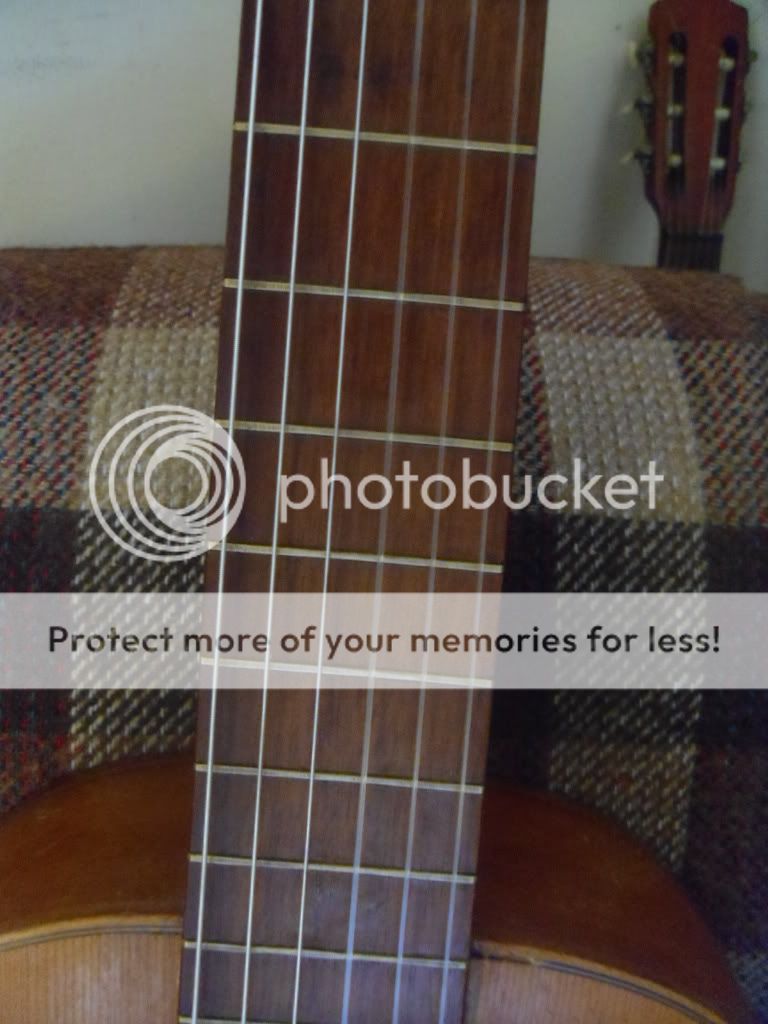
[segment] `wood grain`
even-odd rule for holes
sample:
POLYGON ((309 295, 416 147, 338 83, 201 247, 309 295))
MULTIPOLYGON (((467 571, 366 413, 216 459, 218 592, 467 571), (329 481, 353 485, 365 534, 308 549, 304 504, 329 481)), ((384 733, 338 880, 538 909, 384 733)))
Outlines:
POLYGON ((181 913, 186 885, 185 849, 190 828, 192 772, 188 757, 141 759, 69 777, 8 814, 0 828, 0 1019, 25 1024, 169 1024, 175 1017, 181 947, 181 913))
MULTIPOLYGON (((502 482, 514 433, 532 204, 545 7, 542 0, 387 1, 370 3, 363 76, 360 51, 363 5, 359 0, 265 0, 251 168, 246 166, 256 1, 246 0, 243 19, 216 413, 222 419, 234 412, 249 485, 243 514, 228 539, 239 549, 226 555, 224 586, 233 590, 483 590, 500 588, 506 536, 506 509, 501 501, 482 513, 453 504, 438 515, 422 501, 393 500, 384 511, 336 498, 332 522, 319 499, 281 524, 271 558, 278 477, 305 476, 319 489, 322 463, 356 484, 376 473, 395 483, 403 470, 424 479, 440 473, 461 487, 463 466, 502 482), (307 81, 305 134, 299 138, 310 9, 314 14, 307 81), (232 396, 235 325, 241 324, 236 396, 232 396), (359 87, 363 87, 359 146, 352 136, 359 87), (365 436, 327 436, 335 428, 368 432, 365 436), (477 13, 474 53, 468 52, 473 12, 477 13), (323 561, 328 537, 331 550, 327 580, 323 561), (234 285, 243 280, 242 306, 234 285)), ((253 1020, 290 1020, 298 970, 298 1016, 309 1024, 336 1022, 341 1014, 349 917, 358 908, 349 1003, 353 1021, 376 1020, 401 992, 400 1023, 436 1021, 447 997, 446 1024, 460 1020, 480 805, 479 791, 487 740, 487 697, 463 691, 446 698, 405 694, 370 696, 322 692, 318 705, 317 758, 311 761, 314 701, 270 692, 260 757, 261 698, 220 689, 214 702, 203 700, 198 734, 205 740, 210 707, 217 713, 214 748, 198 747, 199 761, 214 764, 209 803, 202 770, 196 788, 181 1009, 189 1014, 196 974, 202 1013, 212 1017, 239 1016, 249 955, 247 1005, 253 1020), (258 951, 247 950, 249 885, 253 870, 258 951), (418 875, 451 875, 457 858, 463 884, 418 875), (367 873, 356 891, 348 873, 356 862, 367 873), (363 758, 365 723, 370 723, 370 764, 363 758), (204 849, 219 859, 213 867, 197 864, 204 849), (203 887, 202 948, 195 943, 203 887), (411 959, 401 971, 394 961, 399 951, 411 959), (320 768, 343 779, 314 779, 320 768), (306 851, 312 869, 297 874, 306 851), (414 760, 420 733, 423 757, 414 760)), ((220 555, 212 553, 206 574, 211 590, 219 585, 220 555)))
POLYGON ((179 910, 185 890, 186 870, 178 858, 179 836, 189 835, 191 816, 190 796, 193 774, 187 757, 149 759, 115 765, 62 780, 41 796, 20 806, 3 820, 0 853, 0 935, 25 932, 78 919, 155 916, 161 926, 179 910), (157 797, 151 795, 157 777, 162 781, 157 797))
POLYGON ((724 1024, 723 1018, 704 1007, 661 988, 615 972, 595 971, 594 966, 565 958, 546 962, 537 951, 524 952, 512 949, 497 958, 489 956, 473 960, 470 973, 465 1024, 550 1024, 555 1021, 570 1024, 704 1024, 724 1024))
POLYGON ((645 190, 658 215, 662 228, 659 262, 661 266, 719 269, 723 225, 732 205, 739 166, 740 135, 745 111, 745 79, 749 63, 748 10, 731 0, 712 0, 704 5, 696 0, 659 0, 652 5, 648 29, 654 44, 654 62, 649 76, 653 94, 653 111, 649 133, 653 150, 645 190), (720 60, 724 55, 734 60, 733 70, 727 74, 720 69, 720 60), (724 161, 722 170, 713 171, 709 165, 714 155, 724 161), (715 117, 718 106, 729 111, 729 116, 721 121, 715 117), (683 60, 676 67, 669 63, 671 59, 683 60), (679 162, 671 166, 671 157, 679 162))
MULTIPOLYGON (((517 136, 521 142, 535 145, 537 139, 546 2, 531 0, 525 4, 525 20, 521 25, 520 6, 512 0, 484 0, 478 26, 477 51, 484 56, 476 70, 469 137, 489 141, 508 142, 513 119, 517 119, 517 136), (514 112, 516 86, 509 71, 519 51, 523 59, 517 116, 514 112)), ((413 5, 403 0, 371 4, 362 115, 362 130, 401 134, 408 130, 410 97, 412 87, 413 5)), ((427 0, 425 7, 425 42, 419 88, 423 100, 418 111, 417 132, 423 136, 460 137, 466 73, 466 35, 469 18, 469 0, 454 0, 449 5, 438 0, 427 0)), ((344 0, 326 0, 317 7, 308 110, 308 124, 324 127, 352 129, 354 125, 361 5, 344 0)), ((264 53, 263 72, 260 83, 257 119, 262 122, 299 124, 303 67, 297 58, 306 45, 307 0, 265 0, 263 33, 272 43, 264 53)), ((241 67, 249 67, 256 0, 246 0, 240 58, 241 67)), ((247 120, 249 79, 240 75, 236 108, 238 120, 247 120)))
MULTIPOLYGON (((585 809, 550 796, 497 785, 486 788, 473 931, 478 955, 516 960, 501 987, 519 983, 532 1017, 511 1015, 509 1021, 550 1020, 539 1007, 543 992, 558 991, 557 1004, 563 1012, 571 993, 576 1000, 573 1020, 582 1021, 595 992, 594 974, 611 989, 625 988, 628 979, 653 1002, 676 996, 678 1003, 708 1008, 708 1020, 716 1016, 733 1023, 751 1020, 722 952, 677 882, 616 825, 585 809), (575 973, 583 980, 578 983, 568 980, 575 973)), ((627 1020, 667 1020, 661 1008, 652 1009, 641 1000, 627 1020)), ((604 995, 624 1005, 616 991, 604 995)), ((495 971, 486 971, 490 983, 495 971)))
POLYGON ((2 1020, 17 1024, 171 1024, 176 1021, 176 999, 180 954, 178 927, 168 934, 156 934, 139 921, 133 931, 119 931, 103 922, 93 934, 47 938, 34 944, 0 951, 0 992, 2 996, 2 1020))
MULTIPOLYGON (((466 1024, 548 1024, 555 1019, 580 1024, 684 1024, 743 1024, 751 1019, 729 975, 722 953, 676 884, 618 829, 592 813, 547 796, 491 786, 482 834, 466 1024)), ((175 1019, 182 905, 192 777, 190 761, 160 758, 81 773, 9 815, 0 826, 0 1005, 4 1019, 20 1024, 166 1024, 175 1019), (70 880, 69 892, 49 883, 70 880), (17 845, 26 836, 24 856, 17 845)), ((388 1024, 390 1014, 358 1003, 352 1020, 388 1024)), ((330 1011, 335 1013, 334 969, 314 976, 313 984, 325 985, 330 1011)), ((360 991, 373 995, 386 980, 371 974, 362 978, 360 991)), ((422 914, 422 930, 412 941, 430 943, 429 914, 422 914)), ((369 920, 373 935, 378 920, 385 936, 389 918, 377 915, 369 920)), ((220 915, 215 923, 223 937, 232 923, 220 915)), ((334 904, 340 892, 333 885, 325 893, 334 904)))

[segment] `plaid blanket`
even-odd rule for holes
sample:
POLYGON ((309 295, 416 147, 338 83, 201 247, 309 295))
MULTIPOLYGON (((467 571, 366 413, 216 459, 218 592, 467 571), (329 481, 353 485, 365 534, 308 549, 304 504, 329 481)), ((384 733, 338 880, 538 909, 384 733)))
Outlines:
MULTIPOLYGON (((525 345, 516 470, 519 478, 566 470, 580 456, 591 473, 641 472, 653 458, 676 483, 654 513, 563 514, 532 505, 511 521, 506 587, 530 591, 763 591, 768 589, 768 298, 748 293, 732 278, 554 261, 533 261, 531 287, 531 329, 525 345)), ((92 452, 111 423, 133 409, 168 401, 208 411, 212 408, 222 254, 217 248, 120 250, 8 251, 0 256, 0 591, 190 590, 202 586, 201 562, 160 565, 134 559, 111 542, 89 509, 85 482, 92 452)), ((490 750, 494 772, 572 796, 615 816, 680 876, 718 933, 762 1021, 768 1022, 768 697, 762 692, 500 693, 490 750)), ((141 751, 177 749, 191 742, 195 704, 187 694, 0 692, 0 809, 6 809, 62 771, 141 751)))

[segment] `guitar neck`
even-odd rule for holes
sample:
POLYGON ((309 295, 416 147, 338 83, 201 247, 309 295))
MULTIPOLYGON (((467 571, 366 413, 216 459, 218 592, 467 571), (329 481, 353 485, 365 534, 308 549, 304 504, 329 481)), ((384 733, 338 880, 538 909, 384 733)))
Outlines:
MULTIPOLYGON (((249 898, 257 909, 250 932, 251 960, 248 982, 248 1021, 289 1021, 293 1020, 297 960, 301 950, 301 979, 297 1007, 299 1021, 342 1021, 346 1007, 349 1021, 391 1019, 397 998, 400 1021, 460 1021, 469 938, 488 715, 487 695, 428 693, 423 702, 418 692, 323 691, 320 710, 319 745, 311 767, 315 693, 274 689, 268 696, 264 761, 259 769, 257 736, 263 696, 256 692, 219 693, 209 830, 199 1019, 240 1020, 249 898), (258 855, 252 897, 254 818, 260 774, 258 855), (311 780, 311 833, 305 879, 304 862, 311 780), (372 1006, 384 1015, 368 1017, 372 1006)), ((204 801, 198 784, 185 930, 189 944, 185 952, 182 1013, 190 1015, 202 863, 204 801)), ((200 784, 207 772, 205 740, 198 751, 200 784)), ((199 734, 207 737, 205 716, 199 734)))
POLYGON ((721 262, 724 237, 722 233, 707 233, 677 234, 661 228, 657 263, 660 268, 714 271, 719 271, 721 262))
MULTIPOLYGON (((243 513, 222 550, 208 558, 208 587, 230 591, 484 591, 500 589, 507 521, 503 503, 489 509, 431 508, 312 502, 283 520, 275 513, 280 478, 302 475, 321 493, 323 471, 346 475, 353 489, 371 473, 393 480, 405 467, 421 481, 440 473, 460 482, 463 467, 498 478, 509 471, 525 300, 545 14, 544 0, 370 0, 247 0, 243 17, 216 415, 232 426, 250 484, 243 513)), ((202 704, 180 1011, 183 1021, 456 1023, 461 1019, 489 713, 487 696, 474 692, 383 691, 283 690, 228 691, 225 672, 202 704)))

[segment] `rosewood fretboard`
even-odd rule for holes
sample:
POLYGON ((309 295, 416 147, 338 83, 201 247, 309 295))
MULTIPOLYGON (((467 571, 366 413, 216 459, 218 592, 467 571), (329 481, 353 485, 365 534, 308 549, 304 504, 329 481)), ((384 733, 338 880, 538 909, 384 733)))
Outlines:
MULTIPOLYGON (((526 285, 545 7, 541 0, 270 0, 246 0, 243 20, 217 406, 221 419, 229 417, 239 283, 243 285, 241 346, 235 403, 236 441, 244 457, 249 485, 244 513, 228 540, 223 581, 227 590, 371 591, 488 590, 500 588, 506 525, 503 505, 482 511, 389 508, 388 512, 334 506, 329 569, 325 562, 328 513, 313 504, 273 532, 276 475, 303 473, 316 480, 337 439, 337 470, 355 482, 368 473, 394 473, 406 459, 421 479, 439 471, 460 480, 461 459, 494 476, 509 471, 526 285), (254 40, 261 24, 251 175, 247 167, 254 40), (244 266, 239 261, 246 180, 248 229, 244 266)), ((263 695, 222 689, 202 702, 198 747, 199 766, 181 992, 181 1019, 318 1024, 455 1024, 461 1019, 486 742, 488 702, 473 691, 453 692, 302 692, 269 690, 261 748, 263 695), (253 851, 256 796, 259 800, 258 847, 253 851), (199 892, 205 875, 205 896, 200 935, 199 892), (212 705, 216 714, 212 749, 208 739, 212 705), (209 763, 208 829, 203 837, 209 763), (308 872, 303 871, 309 809, 308 872)), ((219 586, 219 554, 209 558, 209 587, 219 586)))

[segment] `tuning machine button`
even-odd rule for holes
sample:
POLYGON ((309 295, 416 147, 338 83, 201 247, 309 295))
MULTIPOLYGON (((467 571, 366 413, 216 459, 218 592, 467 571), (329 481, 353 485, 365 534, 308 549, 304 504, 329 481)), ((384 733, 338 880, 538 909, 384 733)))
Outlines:
POLYGON ((651 39, 645 39, 639 42, 632 39, 628 45, 628 57, 630 66, 637 68, 641 68, 647 76, 651 76, 653 72, 655 64, 655 47, 651 39))
POLYGON ((622 157, 621 163, 627 165, 633 162, 637 162, 645 175, 650 175, 653 161, 653 151, 648 148, 640 148, 642 149, 631 150, 622 157))
POLYGON ((651 132, 653 127, 655 104, 651 97, 644 96, 639 98, 635 101, 634 108, 640 117, 647 134, 651 132))

